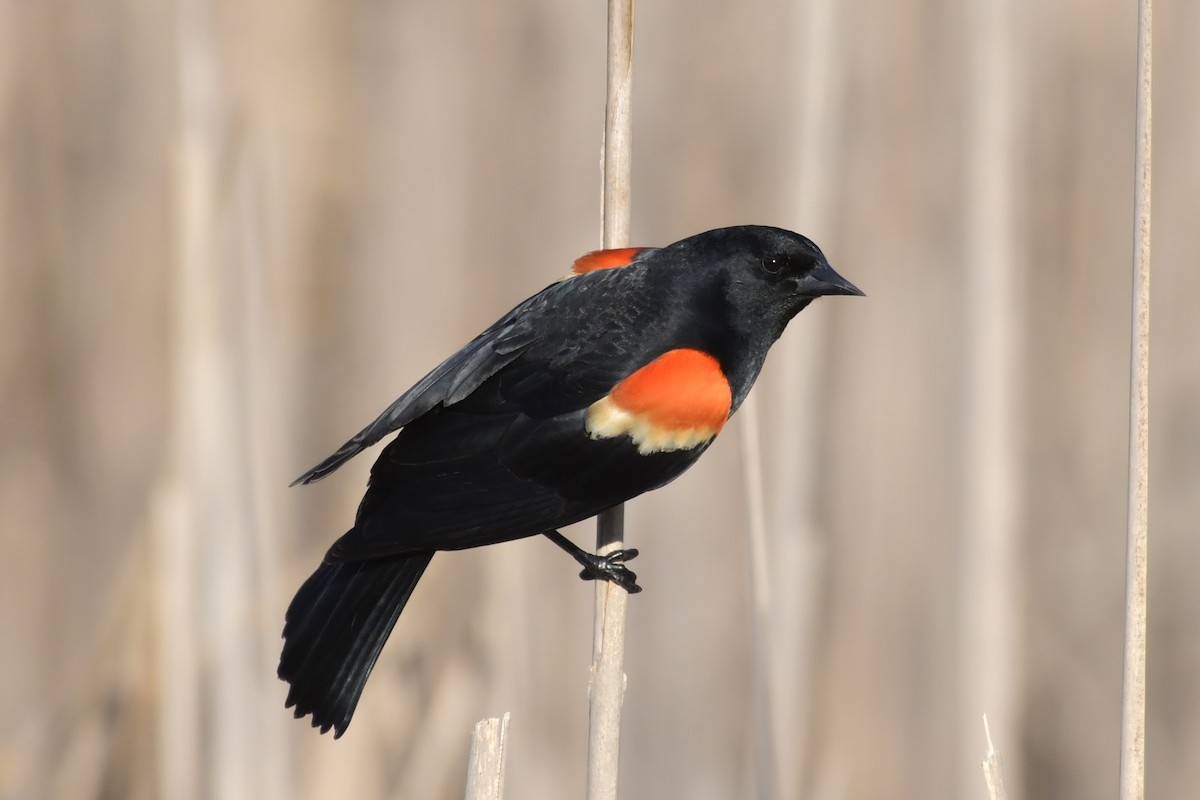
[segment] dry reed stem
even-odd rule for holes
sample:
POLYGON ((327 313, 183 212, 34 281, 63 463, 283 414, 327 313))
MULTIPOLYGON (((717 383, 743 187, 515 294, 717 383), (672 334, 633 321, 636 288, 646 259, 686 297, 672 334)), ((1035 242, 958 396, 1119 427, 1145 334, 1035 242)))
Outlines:
POLYGON ((1120 780, 1120 800, 1141 800, 1144 795, 1148 527, 1149 327, 1151 224, 1152 54, 1152 0, 1139 0, 1135 173, 1133 274, 1132 303, 1128 496, 1125 621, 1120 780))
POLYGON ((159 701, 157 794, 182 800, 201 795, 202 707, 199 639, 191 627, 198 616, 198 570, 195 566, 196 519, 200 502, 191 479, 198 457, 193 430, 197 405, 192 398, 210 332, 205 325, 205 303, 210 300, 215 230, 217 94, 215 68, 207 4, 196 0, 179 0, 175 5, 179 103, 179 114, 174 168, 175 248, 173 308, 177 325, 173 342, 172 415, 169 474, 159 492, 155 509, 155 555, 159 594, 156 638, 159 675, 164 676, 159 701))
MULTIPOLYGON (((621 712, 626 681, 623 669, 627 592, 612 582, 598 581, 596 587, 593 657, 589 687, 589 747, 587 793, 588 800, 615 800, 617 787, 621 712)), ((633 18, 633 0, 609 0, 606 109, 603 148, 602 242, 604 248, 626 247, 629 242, 631 166, 631 97, 633 18)), ((597 531, 597 551, 602 554, 623 548, 623 506, 618 506, 599 515, 597 531)))
POLYGON ((508 727, 510 715, 507 711, 502 718, 491 718, 483 720, 476 724, 471 738, 465 800, 502 800, 506 764, 508 727))
POLYGON ((747 503, 750 552, 750 584, 752 600, 751 629, 752 644, 754 759, 755 795, 763 800, 777 797, 779 785, 774 705, 776 697, 769 634, 771 623, 771 590, 762 466, 760 408, 753 392, 746 400, 741 410, 742 434, 743 482, 747 503))
MULTIPOLYGON (((761 441, 765 417, 758 390, 751 392, 739 412, 741 421, 742 469, 749 526, 753 692, 752 715, 755 796, 762 799, 799 796, 806 779, 810 707, 816 639, 816 610, 821 590, 818 524, 814 516, 818 445, 777 448, 767 469, 761 441), (765 470, 786 490, 775 495, 768 506, 763 477, 765 470), (773 621, 772 609, 785 608, 786 620, 773 621)), ((797 173, 795 214, 801 232, 820 236, 829 205, 831 153, 838 147, 836 102, 839 55, 835 46, 840 7, 832 0, 810 0, 795 11, 801 16, 795 52, 803 55, 797 98, 797 173)), ((786 337, 777 346, 777 362, 787 366, 774 376, 776 395, 786 398, 786 413, 772 415, 765 424, 781 442, 804 443, 812 437, 804 422, 816 413, 820 360, 827 338, 825 327, 808 319, 805 334, 786 337)))
POLYGON ((155 551, 161 570, 160 660, 163 674, 159 782, 160 794, 174 798, 209 795, 270 797, 283 795, 285 757, 278 726, 269 721, 279 699, 268 677, 274 649, 256 634, 264 623, 274 625, 268 586, 262 580, 275 558, 263 496, 267 480, 263 457, 273 425, 264 393, 275 358, 263 313, 266 304, 253 160, 229 140, 231 107, 222 90, 223 71, 211 0, 176 0, 179 105, 174 182, 176 219, 172 306, 176 323, 171 352, 173 370, 169 471, 159 492, 155 551))
MULTIPOLYGON (((974 3, 971 34, 974 72, 970 124, 966 322, 967 327, 965 421, 963 456, 966 469, 963 490, 961 592, 963 598, 960 641, 961 701, 972 712, 987 708, 1002 730, 1014 729, 1015 702, 1014 659, 1015 652, 1014 571, 1019 495, 1017 385, 1020 374, 1016 357, 1024 307, 1018 281, 1022 260, 1015 223, 1019 89, 1013 55, 1018 51, 1016 10, 1008 0, 980 0, 974 3)), ((960 765, 959 792, 964 796, 977 789, 978 777, 966 756, 955 760, 960 765)), ((964 748, 973 738, 973 729, 956 738, 964 748)))
MULTIPOLYGON (((617 584, 607 581, 596 581, 593 653, 589 685, 589 741, 587 795, 588 800, 615 800, 618 774, 621 712, 626 683, 623 667, 628 593, 617 584)), ((623 547, 623 506, 618 506, 603 513, 598 520, 597 551, 606 553, 623 547)))
POLYGON ((1007 796, 1003 775, 1003 765, 1000 752, 994 748, 990 732, 990 728, 986 714, 983 714, 983 722, 987 744, 987 750, 985 756, 982 760, 982 768, 990 800, 1006 800, 1007 796))
POLYGON ((628 247, 631 215, 631 91, 633 32, 634 19, 633 0, 608 0, 608 40, 606 109, 603 148, 602 240, 604 248, 628 247))

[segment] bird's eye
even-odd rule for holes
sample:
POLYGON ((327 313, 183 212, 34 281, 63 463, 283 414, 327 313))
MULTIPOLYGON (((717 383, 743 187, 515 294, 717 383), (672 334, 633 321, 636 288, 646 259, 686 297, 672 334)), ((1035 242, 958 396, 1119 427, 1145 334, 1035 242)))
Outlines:
POLYGON ((761 259, 761 266, 765 272, 772 275, 776 275, 783 271, 785 264, 784 259, 776 256, 767 256, 761 259))

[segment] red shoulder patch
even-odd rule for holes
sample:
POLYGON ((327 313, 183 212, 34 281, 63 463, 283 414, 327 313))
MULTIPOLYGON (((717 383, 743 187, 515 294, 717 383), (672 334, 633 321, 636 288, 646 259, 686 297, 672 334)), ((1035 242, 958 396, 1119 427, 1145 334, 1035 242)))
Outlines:
POLYGON ((611 438, 624 434, 629 434, 643 454, 693 448, 712 439, 723 427, 728 418, 732 399, 730 386, 716 359, 711 355, 695 349, 676 349, 666 353, 625 378, 608 395, 589 407, 586 425, 588 433, 594 438, 611 438))
POLYGON ((593 271, 626 266, 630 264, 637 254, 647 249, 643 247, 631 247, 593 251, 577 259, 574 263, 572 270, 574 274, 582 274, 593 271))

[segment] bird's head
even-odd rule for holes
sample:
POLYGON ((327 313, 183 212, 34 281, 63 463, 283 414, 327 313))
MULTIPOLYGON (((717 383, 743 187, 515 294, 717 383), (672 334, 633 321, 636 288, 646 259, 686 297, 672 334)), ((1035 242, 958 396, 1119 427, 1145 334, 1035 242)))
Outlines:
POLYGON ((768 331, 772 341, 778 336, 791 318, 816 298, 825 295, 861 295, 865 294, 835 271, 817 245, 802 235, 783 229, 764 226, 735 226, 707 231, 663 248, 662 253, 688 276, 687 281, 727 307, 742 325, 768 331))

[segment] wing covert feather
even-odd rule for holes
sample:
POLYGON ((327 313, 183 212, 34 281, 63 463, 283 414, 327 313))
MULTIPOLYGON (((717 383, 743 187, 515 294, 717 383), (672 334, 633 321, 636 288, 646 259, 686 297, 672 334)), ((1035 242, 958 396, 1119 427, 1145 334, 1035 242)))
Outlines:
POLYGON ((638 326, 613 325, 613 320, 636 318, 652 310, 648 303, 640 302, 643 271, 632 267, 592 272, 555 283, 522 302, 401 395, 373 421, 324 460, 294 481, 292 485, 312 483, 328 475, 361 451, 441 405, 448 406, 462 402, 487 381, 501 373, 505 398, 537 415, 554 414, 586 406, 607 391, 641 356, 629 343, 606 340, 602 332, 611 329, 638 331, 638 326), (625 358, 612 360, 613 353, 621 353, 625 358))

